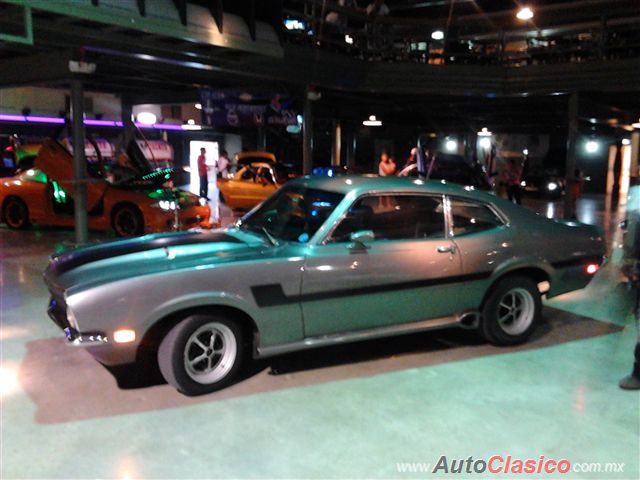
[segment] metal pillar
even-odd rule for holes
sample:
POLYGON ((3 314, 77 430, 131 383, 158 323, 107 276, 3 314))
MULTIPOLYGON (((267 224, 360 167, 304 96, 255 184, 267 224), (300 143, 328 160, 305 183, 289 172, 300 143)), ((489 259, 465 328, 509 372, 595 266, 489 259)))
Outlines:
POLYGON ((341 125, 339 120, 334 120, 333 123, 332 148, 331 166, 341 166, 341 125))
POLYGON ((305 89, 303 129, 303 174, 308 175, 311 173, 313 160, 312 141, 313 143, 313 126, 312 103, 309 97, 309 88, 305 89))
POLYGON ((576 147, 578 132, 578 108, 579 96, 578 92, 572 92, 569 99, 568 112, 569 122, 567 144, 566 171, 567 186, 565 191, 564 212, 564 218, 572 218, 575 214, 575 209, 574 186, 577 180, 575 176, 576 160, 576 147))
POLYGON ((357 133, 355 130, 351 130, 348 135, 347 146, 346 159, 347 167, 351 170, 355 169, 356 161, 357 139, 357 133))
POLYGON ((630 176, 640 176, 640 131, 637 130, 632 133, 631 138, 631 157, 630 176))
POLYGON ((265 151, 267 150, 267 146, 266 129, 264 126, 259 126, 257 130, 257 149, 261 151, 265 151))
POLYGON ((84 145, 85 141, 84 116, 84 103, 83 86, 81 80, 74 78, 71 82, 71 98, 73 138, 74 179, 73 183, 74 187, 74 212, 75 224, 76 244, 82 244, 87 243, 88 239, 87 189, 87 168, 84 145))
POLYGON ((133 120, 133 116, 132 105, 131 100, 127 97, 122 97, 121 102, 121 116, 123 125, 124 133, 124 145, 126 150, 131 140, 135 139, 135 125, 133 120))

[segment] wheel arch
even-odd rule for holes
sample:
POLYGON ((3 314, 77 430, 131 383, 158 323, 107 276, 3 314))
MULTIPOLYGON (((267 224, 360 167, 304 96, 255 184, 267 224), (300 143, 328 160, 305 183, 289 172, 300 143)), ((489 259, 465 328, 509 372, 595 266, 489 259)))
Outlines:
POLYGON ((543 268, 536 266, 523 266, 506 271, 495 277, 487 289, 480 306, 480 311, 484 306, 486 301, 492 291, 498 283, 510 277, 523 277, 528 278, 535 282, 536 285, 542 282, 549 282, 549 286, 551 283, 551 274, 543 268))
POLYGON ((162 317, 154 323, 144 334, 138 345, 136 355, 136 361, 148 361, 152 358, 155 362, 155 354, 162 340, 171 329, 181 321, 191 315, 209 315, 216 314, 221 315, 229 319, 236 321, 242 330, 244 340, 253 352, 258 343, 258 329, 254 320, 248 313, 241 309, 233 306, 214 304, 209 304, 191 307, 181 308, 162 317))

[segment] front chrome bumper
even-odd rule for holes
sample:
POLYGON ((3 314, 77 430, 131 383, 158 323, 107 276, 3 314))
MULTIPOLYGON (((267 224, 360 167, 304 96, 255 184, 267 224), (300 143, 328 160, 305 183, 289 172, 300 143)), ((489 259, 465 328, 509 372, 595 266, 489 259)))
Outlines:
POLYGON ((102 346, 109 344, 107 336, 103 333, 99 332, 79 332, 67 326, 64 330, 67 340, 67 345, 77 347, 91 347, 102 346))

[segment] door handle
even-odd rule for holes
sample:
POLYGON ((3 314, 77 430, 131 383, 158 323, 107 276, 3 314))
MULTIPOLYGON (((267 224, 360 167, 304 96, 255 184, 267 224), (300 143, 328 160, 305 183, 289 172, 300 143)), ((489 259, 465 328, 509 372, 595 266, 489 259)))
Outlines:
POLYGON ((440 253, 451 253, 451 254, 455 253, 456 249, 457 248, 453 245, 442 245, 437 247, 437 252, 440 253))

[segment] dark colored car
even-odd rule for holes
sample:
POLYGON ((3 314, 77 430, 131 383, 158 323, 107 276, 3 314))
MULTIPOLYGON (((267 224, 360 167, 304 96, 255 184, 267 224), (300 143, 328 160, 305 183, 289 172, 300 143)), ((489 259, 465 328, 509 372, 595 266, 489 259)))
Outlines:
POLYGON ((533 169, 529 172, 525 171, 523 175, 521 186, 524 193, 529 195, 536 196, 543 198, 558 198, 564 195, 566 183, 565 178, 558 174, 557 170, 553 169, 533 169))
MULTIPOLYGON (((467 162, 462 156, 451 154, 445 154, 439 153, 431 160, 427 161, 427 179, 432 180, 441 180, 466 186, 470 186, 482 190, 491 191, 492 189, 490 182, 483 168, 480 164, 467 162)), ((417 164, 412 164, 399 171, 398 176, 418 177, 417 164)))

